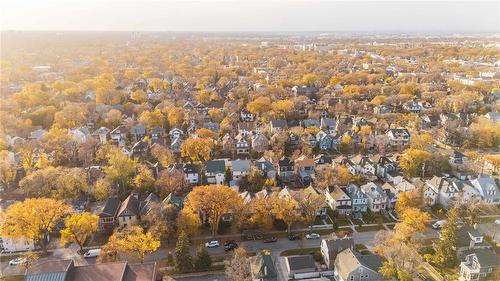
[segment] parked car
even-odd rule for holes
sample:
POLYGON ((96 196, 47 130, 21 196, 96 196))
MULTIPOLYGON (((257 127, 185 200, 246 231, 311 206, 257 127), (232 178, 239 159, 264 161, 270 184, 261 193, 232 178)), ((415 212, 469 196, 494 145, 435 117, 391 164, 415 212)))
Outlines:
POLYGON ((265 243, 270 243, 277 242, 278 239, 277 238, 273 236, 273 237, 268 238, 263 241, 265 243))
POLYGON ((495 224, 500 225, 500 219, 496 219, 494 222, 495 224))
POLYGON ((225 246, 236 243, 234 240, 229 240, 224 242, 224 246, 225 246))
POLYGON ((211 248, 218 247, 220 246, 219 242, 216 240, 211 240, 213 241, 206 242, 205 245, 207 248, 211 248))
POLYGON ((9 265, 12 266, 18 265, 26 262, 26 258, 19 257, 9 261, 9 265))
POLYGON ((301 239, 300 235, 296 234, 289 234, 288 237, 288 239, 292 241, 295 240, 299 240, 301 239))
POLYGON ((93 258, 99 256, 101 252, 101 249, 92 249, 88 251, 84 254, 84 258, 93 258))
POLYGON ((438 220, 440 221, 436 221, 433 225, 432 223, 432 228, 435 229, 439 229, 443 227, 446 222, 446 220, 438 220))
POLYGON ((306 239, 319 239, 321 236, 319 234, 315 233, 309 233, 311 234, 306 234, 306 239))
POLYGON ((228 243, 226 242, 224 245, 224 249, 226 252, 229 251, 233 250, 237 248, 238 248, 238 244, 236 242, 232 241, 228 243))

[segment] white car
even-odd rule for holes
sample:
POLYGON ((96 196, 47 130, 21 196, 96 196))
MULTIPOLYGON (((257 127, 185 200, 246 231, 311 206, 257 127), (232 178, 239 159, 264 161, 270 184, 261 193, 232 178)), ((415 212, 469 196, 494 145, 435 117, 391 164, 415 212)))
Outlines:
POLYGON ((206 242, 205 245, 207 248, 211 248, 218 247, 220 246, 219 242, 217 240, 213 240, 213 241, 206 242))
POLYGON ((500 225, 500 219, 496 219, 494 222, 495 224, 500 225))
POLYGON ((306 239, 319 239, 321 236, 319 234, 315 233, 309 233, 311 234, 306 234, 306 239))
POLYGON ((88 251, 83 255, 84 257, 85 258, 93 258, 99 256, 101 253, 101 249, 92 249, 88 251))
POLYGON ((446 220, 438 220, 440 221, 436 221, 433 225, 432 223, 432 228, 437 229, 439 229, 443 227, 446 222, 446 220))
POLYGON ((9 260, 9 265, 13 266, 21 264, 26 262, 26 259, 21 257, 19 257, 14 259, 10 261, 9 260))

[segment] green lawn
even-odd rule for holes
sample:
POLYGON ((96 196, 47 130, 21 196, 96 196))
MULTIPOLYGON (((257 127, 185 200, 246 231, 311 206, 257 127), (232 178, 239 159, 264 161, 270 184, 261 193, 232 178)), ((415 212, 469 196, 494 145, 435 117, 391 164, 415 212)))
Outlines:
POLYGON ((355 229, 359 232, 377 231, 385 229, 383 228, 385 227, 378 225, 374 225, 372 226, 367 226, 355 227, 355 229))

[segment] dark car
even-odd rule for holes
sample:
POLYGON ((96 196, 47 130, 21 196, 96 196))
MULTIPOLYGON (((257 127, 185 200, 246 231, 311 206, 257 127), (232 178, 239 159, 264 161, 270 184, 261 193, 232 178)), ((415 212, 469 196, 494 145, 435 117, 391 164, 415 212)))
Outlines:
POLYGON ((278 239, 275 237, 271 237, 266 239, 262 242, 266 243, 270 243, 277 242, 278 239))
POLYGON ((226 246, 232 244, 234 244, 237 243, 233 240, 229 240, 224 242, 224 246, 226 246))
POLYGON ((297 234, 289 234, 288 237, 288 239, 292 241, 295 240, 299 240, 302 238, 297 234))
POLYGON ((231 251, 237 248, 238 248, 238 244, 235 242, 230 242, 226 244, 225 242, 224 249, 226 252, 228 251, 231 251))

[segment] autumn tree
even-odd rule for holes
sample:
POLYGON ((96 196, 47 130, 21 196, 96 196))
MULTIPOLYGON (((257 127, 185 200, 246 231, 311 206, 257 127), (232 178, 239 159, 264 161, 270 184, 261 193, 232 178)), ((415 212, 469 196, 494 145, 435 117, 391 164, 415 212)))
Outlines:
POLYGON ((80 168, 74 168, 54 167, 51 166, 35 171, 29 174, 20 181, 19 185, 24 194, 31 197, 40 197, 48 195, 57 198, 73 199, 78 197, 87 192, 89 187, 87 182, 87 178, 84 170, 80 168))
POLYGON ((450 268, 456 265, 457 261, 456 248, 458 241, 458 237, 459 225, 458 227, 460 210, 455 206, 448 211, 446 221, 442 228, 440 232, 440 237, 438 241, 435 246, 435 254, 427 258, 433 262, 441 266, 450 268))
POLYGON ((178 210, 175 206, 171 204, 163 205, 159 203, 154 203, 149 207, 149 211, 147 214, 142 220, 145 224, 147 228, 153 235, 161 240, 169 239, 173 237, 177 232, 177 226, 176 221, 179 214, 178 210))
POLYGON ((155 181, 152 171, 145 165, 143 164, 139 164, 137 169, 137 173, 134 178, 134 184, 137 189, 141 191, 147 191, 151 189, 155 181))
POLYGON ((271 108, 271 100, 267 97, 259 97, 254 100, 248 103, 247 106, 247 110, 251 113, 257 116, 261 116, 265 113, 269 111, 271 108))
POLYGON ((175 157, 172 151, 169 149, 163 146, 158 144, 154 144, 151 149, 151 153, 154 158, 164 167, 167 167, 171 164, 175 163, 175 157))
POLYGON ((257 197, 253 199, 250 203, 250 222, 255 225, 256 225, 261 229, 271 229, 273 222, 273 213, 272 215, 273 206, 271 198, 262 196, 261 197, 257 197))
POLYGON ((89 113, 87 109, 84 104, 67 104, 62 110, 55 113, 54 118, 54 126, 62 128, 73 128, 84 125, 89 113))
POLYGON ((175 267, 178 271, 182 273, 191 271, 193 266, 192 262, 192 258, 190 252, 190 247, 189 238, 185 232, 181 232, 178 237, 175 249, 175 267))
POLYGON ((248 256, 246 252, 243 248, 238 248, 234 250, 234 251, 230 259, 225 262, 225 273, 229 280, 234 281, 250 281, 252 280, 251 276, 250 261, 248 256))
POLYGON ((284 100, 280 100, 273 103, 272 104, 272 109, 274 112, 276 117, 278 118, 282 118, 286 119, 293 109, 294 105, 292 101, 286 99, 284 100))
POLYGON ((152 111, 143 111, 139 117, 139 122, 145 124, 146 124, 147 128, 150 129, 157 126, 159 127, 163 127, 164 122, 164 118, 163 113, 158 109, 156 109, 152 111))
POLYGON ((214 143, 213 140, 205 138, 188 138, 182 143, 181 150, 181 156, 189 158, 192 162, 203 161, 208 161, 214 147, 214 143))
POLYGON ((145 232, 143 228, 139 226, 132 226, 127 230, 127 234, 118 241, 119 249, 125 253, 136 254, 139 258, 142 264, 144 261, 145 254, 155 252, 160 246, 160 240, 150 232, 145 232))
POLYGON ((132 175, 136 173, 137 163, 135 160, 131 159, 120 150, 117 148, 112 148, 103 156, 106 160, 107 164, 103 166, 103 170, 106 174, 106 178, 111 182, 116 183, 123 191, 131 185, 132 181, 132 175))
POLYGON ((183 123, 185 118, 183 108, 173 107, 167 110, 167 116, 168 122, 171 128, 181 126, 183 123))
POLYGON ((90 236, 92 234, 97 231, 99 217, 89 212, 85 212, 80 214, 73 214, 65 219, 65 228, 61 230, 61 244, 65 244, 69 242, 73 242, 77 243, 80 248, 80 253, 83 253, 83 249, 85 242, 90 236))
POLYGON ((273 195, 271 200, 273 200, 272 209, 271 211, 275 218, 284 221, 287 226, 287 232, 290 233, 291 225, 296 222, 300 221, 301 215, 298 209, 298 204, 293 198, 287 197, 279 198, 277 195, 273 195))
POLYGON ((187 196, 185 206, 189 209, 204 213, 206 217, 207 221, 210 225, 212 235, 214 236, 217 232, 222 216, 228 214, 232 211, 240 208, 243 204, 242 200, 238 193, 233 189, 227 186, 219 185, 206 185, 195 187, 187 196))
POLYGON ((27 239, 32 240, 41 246, 43 252, 47 253, 48 234, 53 230, 56 225, 65 215, 70 213, 70 206, 61 201, 55 199, 45 198, 34 198, 27 199, 23 202, 17 202, 7 208, 5 212, 1 213, 0 224, 0 229, 2 236, 8 237, 14 239, 27 239))
POLYGON ((156 190, 163 196, 166 196, 172 193, 175 194, 183 194, 189 191, 189 186, 185 179, 183 171, 177 170, 172 171, 168 170, 164 170, 160 172, 160 173, 158 178, 155 183, 156 190))
POLYGON ((434 136, 428 133, 423 133, 419 134, 413 135, 410 141, 410 147, 414 149, 423 150, 424 150, 430 145, 434 142, 434 136))
POLYGON ((138 103, 142 103, 146 102, 148 97, 146 93, 143 91, 139 89, 135 91, 130 95, 130 97, 134 102, 138 103))
POLYGON ((324 197, 308 188, 296 193, 295 194, 294 198, 297 202, 299 211, 302 215, 304 219, 308 224, 312 232, 312 226, 314 222, 319 211, 324 207, 325 203, 324 197))
POLYGON ((424 166, 431 158, 431 154, 427 151, 416 149, 410 148, 405 150, 399 161, 400 166, 405 176, 411 178, 417 176, 421 173, 425 167, 424 166))

